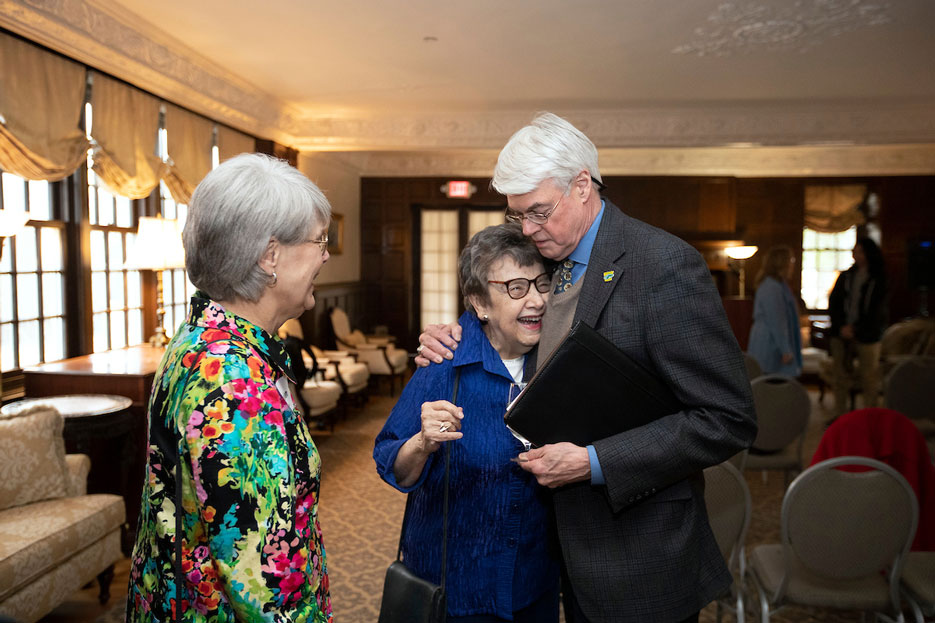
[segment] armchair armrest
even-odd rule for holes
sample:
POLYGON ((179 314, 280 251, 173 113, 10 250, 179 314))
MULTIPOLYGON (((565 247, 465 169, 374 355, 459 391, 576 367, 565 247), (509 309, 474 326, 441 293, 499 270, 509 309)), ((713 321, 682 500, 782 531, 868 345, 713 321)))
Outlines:
POLYGON ((91 466, 90 457, 84 454, 68 454, 65 456, 66 472, 66 485, 67 495, 71 497, 85 495, 87 492, 87 480, 91 466))

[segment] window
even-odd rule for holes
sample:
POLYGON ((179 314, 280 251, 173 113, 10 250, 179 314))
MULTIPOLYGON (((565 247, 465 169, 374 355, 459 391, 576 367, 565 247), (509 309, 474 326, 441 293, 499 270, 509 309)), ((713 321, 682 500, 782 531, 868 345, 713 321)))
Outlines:
POLYGON ((801 295, 808 309, 827 309, 829 295, 839 273, 853 265, 852 251, 856 243, 857 231, 856 225, 845 231, 836 233, 821 233, 807 228, 803 229, 803 247, 801 281, 802 281, 801 295))
POLYGON ((458 241, 458 210, 438 210, 424 209, 421 214, 421 326, 432 324, 452 322, 457 315, 459 293, 457 275, 458 241))
MULTIPOLYGON (((88 216, 90 227, 90 237, 92 300, 92 352, 98 352, 143 343, 142 281, 139 271, 124 269, 127 248, 134 242, 140 202, 113 195, 99 179, 93 170, 93 159, 89 150, 87 167, 88 201, 88 216)), ((85 104, 86 132, 90 138, 92 124, 92 106, 85 104)))
POLYGON ((63 223, 53 218, 50 183, 43 181, 29 181, 4 171, 0 177, 0 207, 6 210, 22 212, 28 210, 31 216, 25 228, 13 237, 4 240, 0 265, 0 368, 5 371, 63 358, 65 350, 65 330, 63 223))
MULTIPOLYGON (((184 268, 179 268, 162 271, 163 293, 163 306, 165 311, 164 326, 167 336, 171 337, 178 326, 186 319, 188 304, 195 289, 187 278, 187 274, 184 268)), ((187 205, 176 203, 165 184, 160 182, 159 190, 160 196, 160 209, 162 217, 169 220, 178 220, 183 227, 187 213, 187 205)))

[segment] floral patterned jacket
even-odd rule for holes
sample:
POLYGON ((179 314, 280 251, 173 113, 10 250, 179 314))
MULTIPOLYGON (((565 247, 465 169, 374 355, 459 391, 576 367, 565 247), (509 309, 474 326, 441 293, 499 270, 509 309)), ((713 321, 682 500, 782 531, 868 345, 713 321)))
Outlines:
POLYGON ((168 346, 156 376, 148 412, 148 453, 140 519, 132 558, 126 621, 147 623, 176 621, 215 623, 239 621, 299 622, 332 622, 326 559, 317 514, 321 460, 299 411, 295 410, 288 387, 289 359, 281 342, 259 327, 228 312, 199 292, 192 299, 189 321, 182 324, 168 346), (176 514, 177 487, 181 490, 181 511, 176 514), (176 620, 177 594, 182 603, 176 620))

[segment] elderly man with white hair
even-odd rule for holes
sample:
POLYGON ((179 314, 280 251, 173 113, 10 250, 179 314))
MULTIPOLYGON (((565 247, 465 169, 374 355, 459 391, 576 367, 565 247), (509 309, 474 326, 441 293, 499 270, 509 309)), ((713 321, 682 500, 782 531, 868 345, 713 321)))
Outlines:
MULTIPOLYGON (((690 244, 625 214, 599 194, 602 185, 596 146, 568 121, 545 112, 514 134, 500 154, 491 185, 508 199, 507 220, 520 222, 543 256, 558 262, 543 322, 537 362, 543 362, 575 320, 584 321, 665 382, 682 404, 681 410, 584 447, 568 443, 551 444, 520 454, 520 466, 554 491, 553 504, 566 577, 563 585, 566 619, 571 622, 696 622, 700 609, 729 588, 731 578, 710 529, 703 499, 703 469, 725 460, 751 444, 757 432, 754 411, 742 356, 705 262, 690 244)), ((461 330, 455 325, 433 325, 421 336, 423 365, 450 356, 461 330)), ((588 396, 581 396, 581 412, 589 408, 588 396)))

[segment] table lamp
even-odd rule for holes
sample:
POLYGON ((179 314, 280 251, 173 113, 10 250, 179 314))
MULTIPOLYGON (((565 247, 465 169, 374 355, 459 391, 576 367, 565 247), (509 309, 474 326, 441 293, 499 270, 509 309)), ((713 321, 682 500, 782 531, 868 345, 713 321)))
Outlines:
POLYGON ((738 266, 739 272, 739 295, 742 299, 745 295, 745 274, 744 267, 745 261, 754 255, 758 251, 758 246, 748 245, 741 246, 727 247, 725 250, 726 255, 731 259, 735 261, 738 266))
POLYGON ((178 221, 164 219, 160 217, 140 217, 136 239, 133 247, 129 250, 125 268, 137 270, 154 270, 156 275, 156 327, 154 335, 148 340, 153 347, 164 347, 169 341, 164 327, 165 309, 163 303, 163 271, 186 266, 180 228, 178 221))
MULTIPOLYGON (((0 258, 2 258, 3 244, 6 238, 14 236, 25 228, 30 216, 29 212, 24 211, 0 210, 0 258)), ((2 404, 2 371, 0 371, 0 404, 2 404)))

